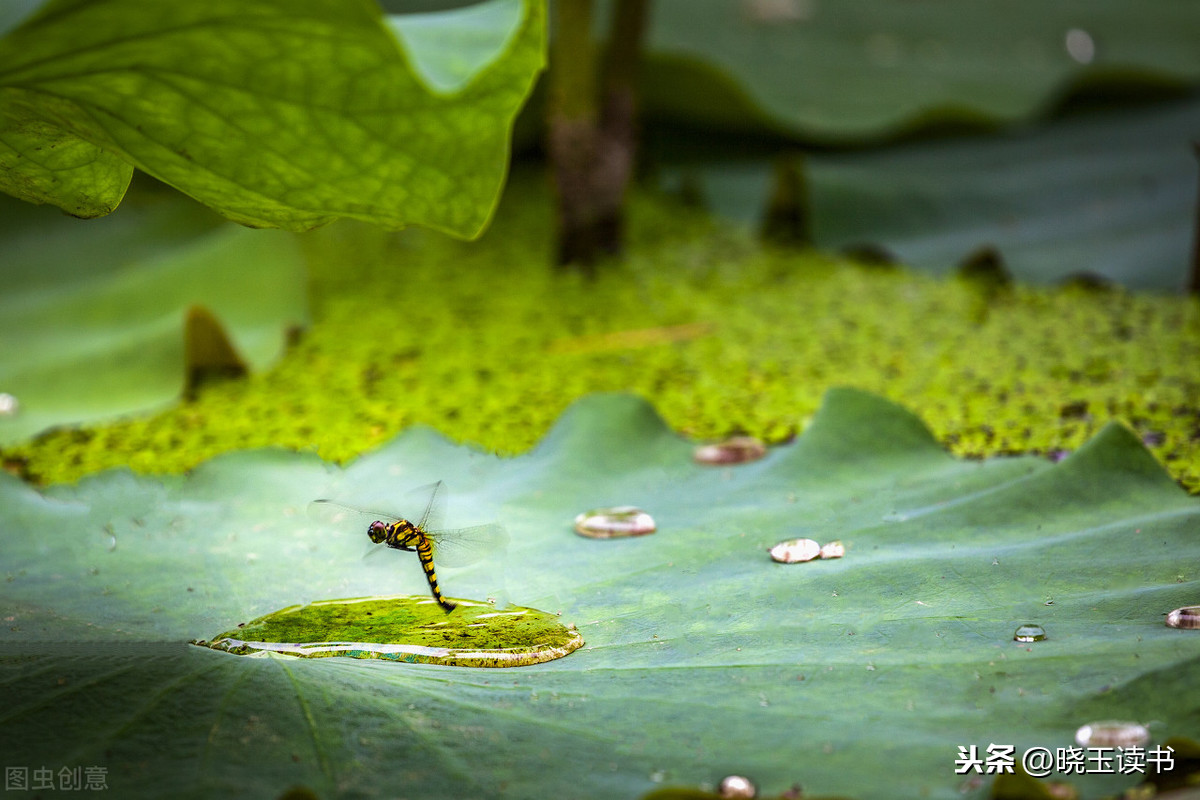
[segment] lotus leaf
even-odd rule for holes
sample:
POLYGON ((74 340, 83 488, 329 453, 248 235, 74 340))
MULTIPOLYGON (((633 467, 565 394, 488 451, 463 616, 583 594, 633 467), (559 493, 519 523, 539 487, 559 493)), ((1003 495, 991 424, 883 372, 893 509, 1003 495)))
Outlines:
MULTIPOLYGON (((279 796, 290 788, 325 796, 637 797, 660 785, 713 786, 728 773, 750 775, 768 795, 801 782, 807 795, 957 798, 968 777, 954 774, 959 745, 1069 746, 1078 725, 1125 717, 1149 723, 1156 740, 1200 731, 1200 638, 1163 625, 1163 613, 1197 600, 1200 504, 1180 490, 1128 430, 1114 424, 1058 465, 1030 457, 961 462, 942 451, 916 416, 856 390, 833 390, 804 436, 752 463, 734 467, 702 467, 645 402, 623 395, 590 396, 574 405, 534 451, 514 459, 493 458, 417 428, 341 470, 308 455, 265 449, 221 456, 181 478, 136 477, 119 469, 40 492, 0 475, 4 624, 0 632, 0 678, 11 701, 0 712, 0 744, 9 765, 101 765, 120 796, 279 796), (310 600, 419 591, 424 581, 415 559, 360 561, 362 537, 314 526, 298 511, 317 495, 385 505, 403 488, 435 478, 452 487, 450 524, 500 518, 512 537, 505 558, 442 575, 449 594, 481 598, 500 588, 512 603, 554 611, 578 625, 587 646, 550 664, 504 671, 273 655, 240 657, 185 644, 262 613, 310 600), (659 531, 636 538, 589 540, 572 532, 573 515, 586 507, 636 503, 654 515, 659 531), (771 562, 766 547, 798 536, 844 542, 844 558, 788 565, 771 562), (1012 632, 1023 622, 1045 627, 1044 642, 1014 643, 1012 632)), ((1138 780, 1133 776, 1077 778, 1087 796, 1116 792, 1138 780)))

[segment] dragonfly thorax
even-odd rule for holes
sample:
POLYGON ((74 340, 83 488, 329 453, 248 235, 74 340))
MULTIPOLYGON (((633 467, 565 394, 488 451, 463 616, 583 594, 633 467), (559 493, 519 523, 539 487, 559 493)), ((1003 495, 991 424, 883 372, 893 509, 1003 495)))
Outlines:
POLYGON ((425 536, 424 531, 406 519, 402 519, 389 523, 377 520, 368 527, 368 535, 375 544, 384 543, 389 547, 412 551, 425 536))

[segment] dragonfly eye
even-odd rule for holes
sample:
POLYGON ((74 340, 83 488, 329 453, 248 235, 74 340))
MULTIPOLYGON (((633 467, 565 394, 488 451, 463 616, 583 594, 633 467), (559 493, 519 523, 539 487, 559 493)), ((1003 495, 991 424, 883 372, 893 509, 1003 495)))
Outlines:
POLYGON ((368 529, 368 534, 373 543, 377 544, 385 541, 387 533, 387 526, 381 521, 376 521, 371 523, 368 529))

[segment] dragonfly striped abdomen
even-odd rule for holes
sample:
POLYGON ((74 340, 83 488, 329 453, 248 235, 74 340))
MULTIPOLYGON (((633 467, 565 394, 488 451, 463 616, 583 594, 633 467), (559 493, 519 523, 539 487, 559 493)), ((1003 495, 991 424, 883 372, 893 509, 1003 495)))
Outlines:
POLYGON ((507 538, 503 528, 494 524, 447 530, 440 528, 443 508, 442 481, 415 491, 430 491, 429 499, 419 522, 413 523, 409 519, 382 512, 366 510, 328 500, 317 500, 309 505, 309 514, 320 520, 341 525, 354 521, 366 524, 368 536, 372 542, 394 549, 415 552, 419 559, 433 598, 447 613, 457 607, 441 593, 436 573, 435 559, 449 566, 465 566, 478 560, 502 545, 507 538))

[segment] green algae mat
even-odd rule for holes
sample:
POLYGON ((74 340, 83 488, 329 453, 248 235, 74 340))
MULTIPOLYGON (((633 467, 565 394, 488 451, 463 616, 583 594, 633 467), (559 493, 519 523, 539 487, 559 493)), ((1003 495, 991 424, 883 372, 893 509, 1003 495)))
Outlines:
POLYGON ((212 641, 198 640, 192 643, 242 655, 273 652, 302 657, 349 657, 472 667, 502 667, 525 666, 563 657, 584 644, 576 629, 561 625, 552 614, 519 607, 497 610, 493 605, 456 598, 454 613, 447 613, 428 596, 399 596, 382 598, 355 598, 322 601, 286 608, 217 635, 212 641))
MULTIPOLYGON (((801 438, 742 466, 702 466, 646 403, 628 396, 599 394, 577 402, 532 452, 510 460, 489 456, 417 427, 342 469, 306 455, 261 449, 224 455, 180 477, 137 476, 119 469, 41 491, 0 475, 3 625, 0 629, 0 747, 11 766, 102 767, 119 796, 279 796, 298 787, 318 797, 638 797, 658 788, 714 786, 727 774, 748 775, 769 795, 801 783, 806 794, 864 798, 985 796, 991 778, 954 774, 961 747, 1068 748, 1081 725, 1123 718, 1147 725, 1153 743, 1200 734, 1200 632, 1167 627, 1164 614, 1200 600, 1200 503, 1176 486, 1131 432, 1112 424, 1060 464, 1030 457, 959 461, 942 450, 916 416, 883 400, 854 390, 833 390, 801 438), (503 523, 511 537, 506 550, 466 568, 437 571, 447 596, 548 611, 587 642, 563 659, 505 670, 265 653, 244 657, 188 644, 286 607, 344 598, 426 594, 424 574, 413 554, 388 551, 364 560, 365 535, 309 522, 302 509, 318 496, 389 508, 408 488, 440 479, 449 487, 448 524, 503 523), (572 521, 581 510, 635 504, 655 518, 655 533, 600 541, 575 534, 572 521), (844 558, 775 564, 766 549, 794 537, 845 544, 844 558), (1041 641, 1013 641, 1022 624, 1044 629, 1041 641)), ((1087 797, 1120 792, 1139 776, 1070 776, 1087 797)))
MULTIPOLYGON (((651 400, 673 429, 701 439, 743 431, 777 444, 805 429, 829 385, 850 385, 883 395, 918 412, 939 439, 961 456, 1074 451, 1114 419, 1126 420, 1179 481, 1194 493, 1200 488, 1200 302, 1196 298, 1019 286, 989 298, 963 280, 936 280, 908 270, 881 271, 815 253, 765 247, 741 231, 647 191, 631 196, 630 258, 588 283, 547 269, 552 212, 541 171, 517 172, 495 223, 482 241, 468 244, 416 229, 392 235, 360 225, 334 225, 300 238, 313 271, 309 291, 313 324, 274 368, 246 379, 206 385, 196 398, 158 414, 46 432, 34 440, 0 447, 5 466, 36 483, 68 482, 109 467, 126 465, 141 473, 182 472, 224 451, 269 446, 318 451, 324 459, 342 463, 420 423, 491 451, 514 454, 534 446, 572 400, 597 391, 629 390, 651 400), (388 323, 395 310, 403 309, 404 324, 388 323), (452 273, 472 276, 450 287, 452 273)), ((81 392, 58 398, 65 411, 104 400, 81 392)), ((0 347, 0 372, 14 354, 0 347)), ((22 424, 24 411, 0 426, 22 424)))

